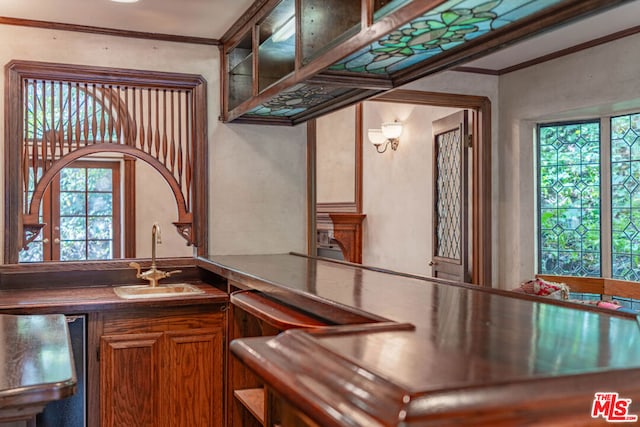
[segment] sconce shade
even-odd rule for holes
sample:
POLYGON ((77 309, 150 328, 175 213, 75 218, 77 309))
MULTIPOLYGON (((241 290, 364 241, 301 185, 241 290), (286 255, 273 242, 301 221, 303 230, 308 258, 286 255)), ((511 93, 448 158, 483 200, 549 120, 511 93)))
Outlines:
POLYGON ((383 134, 381 129, 369 129, 368 132, 368 136, 369 140, 372 144, 377 145, 383 144, 386 140, 385 136, 383 134))
POLYGON ((386 122, 381 125, 381 129, 382 133, 386 138, 391 139, 395 139, 399 138, 402 132, 402 124, 399 122, 386 122))
POLYGON ((391 150, 396 151, 399 144, 399 137, 402 132, 402 123, 395 121, 397 122, 387 122, 382 124, 380 129, 368 129, 368 135, 369 141, 374 145, 378 153, 384 153, 389 145, 393 149, 391 150))

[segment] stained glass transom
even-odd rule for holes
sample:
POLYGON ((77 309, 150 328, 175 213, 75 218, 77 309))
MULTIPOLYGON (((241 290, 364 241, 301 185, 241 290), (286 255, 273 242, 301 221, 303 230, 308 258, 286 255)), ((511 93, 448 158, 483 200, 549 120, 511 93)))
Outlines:
POLYGON ((636 281, 640 281, 640 114, 635 114, 611 118, 611 161, 612 237, 612 274, 614 278, 636 281))
POLYGON ((408 23, 361 50, 351 55, 330 67, 330 70, 362 73, 389 74, 399 71, 451 49, 538 12, 561 1, 556 0, 450 0, 408 23))
POLYGON ((312 107, 334 99, 348 92, 350 88, 312 85, 300 83, 279 94, 265 103, 249 111, 248 115, 284 117, 291 117, 301 113, 312 107))
POLYGON ((583 276, 601 276, 600 183, 600 126, 598 121, 585 123, 573 123, 558 125, 547 125, 538 127, 539 159, 539 271, 546 274, 583 276))
POLYGON ((436 256, 456 260, 461 259, 461 196, 462 192, 461 181, 461 133, 459 128, 442 134, 437 137, 438 148, 437 155, 436 203, 437 209, 436 256))

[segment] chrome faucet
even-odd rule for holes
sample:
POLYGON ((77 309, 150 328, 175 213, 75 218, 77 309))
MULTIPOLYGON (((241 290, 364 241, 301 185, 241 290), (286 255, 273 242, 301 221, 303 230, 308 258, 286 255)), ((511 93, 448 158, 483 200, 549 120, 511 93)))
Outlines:
POLYGON ((141 273, 141 267, 139 263, 135 262, 131 262, 129 266, 137 269, 136 277, 149 281, 149 286, 154 287, 158 286, 158 281, 163 278, 169 277, 174 274, 182 272, 181 270, 177 270, 166 272, 157 269, 156 262, 156 248, 157 244, 161 244, 161 234, 159 225, 157 222, 152 225, 152 231, 151 235, 152 239, 151 252, 151 256, 152 262, 149 270, 141 273))

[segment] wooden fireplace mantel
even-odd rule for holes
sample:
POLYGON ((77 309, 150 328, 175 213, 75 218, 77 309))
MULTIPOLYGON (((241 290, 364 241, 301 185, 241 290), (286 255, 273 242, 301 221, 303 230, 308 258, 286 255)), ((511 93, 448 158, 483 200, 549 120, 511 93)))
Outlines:
POLYGON ((329 213, 333 226, 333 238, 338 244, 343 254, 344 259, 350 262, 357 263, 362 263, 362 223, 366 215, 361 213, 329 213))

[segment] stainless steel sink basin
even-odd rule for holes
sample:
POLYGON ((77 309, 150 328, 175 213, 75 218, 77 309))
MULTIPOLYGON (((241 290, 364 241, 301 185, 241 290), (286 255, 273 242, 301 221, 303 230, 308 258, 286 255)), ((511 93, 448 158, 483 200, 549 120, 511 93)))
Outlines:
POLYGON ((185 283, 177 283, 175 284, 164 284, 160 286, 152 287, 148 285, 136 285, 113 287, 114 291, 120 298, 127 299, 141 299, 150 298, 173 297, 184 295, 192 295, 205 293, 204 291, 193 285, 185 283))

